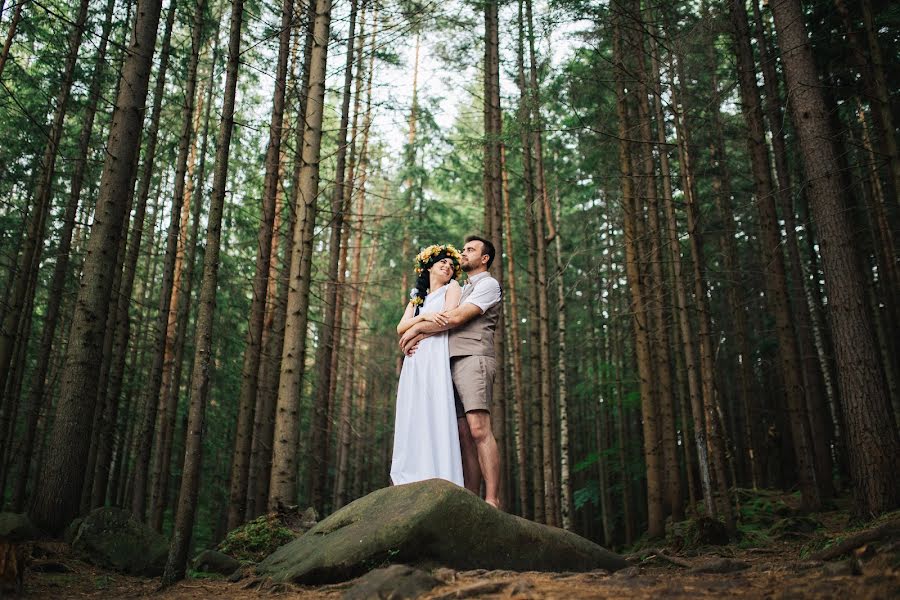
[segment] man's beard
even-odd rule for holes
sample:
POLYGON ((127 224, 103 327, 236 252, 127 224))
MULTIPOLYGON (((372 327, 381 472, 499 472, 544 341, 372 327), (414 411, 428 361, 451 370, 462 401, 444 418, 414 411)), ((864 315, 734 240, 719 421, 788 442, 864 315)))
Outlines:
POLYGON ((474 269, 474 265, 472 263, 468 262, 464 264, 461 263, 461 269, 462 271, 467 273, 474 269))

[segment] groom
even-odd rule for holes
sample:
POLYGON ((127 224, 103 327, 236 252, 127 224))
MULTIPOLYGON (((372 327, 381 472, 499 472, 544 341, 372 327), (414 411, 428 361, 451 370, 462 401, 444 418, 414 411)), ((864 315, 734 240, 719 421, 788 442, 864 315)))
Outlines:
POLYGON ((467 274, 467 282, 463 288, 459 306, 443 314, 442 325, 428 321, 422 322, 409 329, 399 341, 404 353, 410 353, 420 340, 440 331, 449 330, 449 349, 451 372, 455 396, 465 487, 479 495, 482 476, 485 482, 485 501, 499 509, 499 486, 500 472, 498 447, 491 428, 490 408, 495 366, 493 336, 499 316, 502 292, 498 282, 487 272, 495 256, 495 248, 490 241, 478 236, 468 236, 461 254, 460 266, 467 274))

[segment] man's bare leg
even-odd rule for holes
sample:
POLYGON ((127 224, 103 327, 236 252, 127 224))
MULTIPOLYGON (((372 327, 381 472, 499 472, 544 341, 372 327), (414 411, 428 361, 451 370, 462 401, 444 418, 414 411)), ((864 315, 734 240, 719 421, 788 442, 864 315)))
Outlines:
POLYGON ((480 496, 481 480, 482 476, 476 444, 473 438, 466 418, 457 418, 461 452, 465 488, 480 496))
POLYGON ((476 450, 481 472, 485 481, 485 501, 499 509, 499 491, 500 467, 498 446, 492 432, 490 414, 487 410, 474 410, 466 413, 466 418, 476 450))

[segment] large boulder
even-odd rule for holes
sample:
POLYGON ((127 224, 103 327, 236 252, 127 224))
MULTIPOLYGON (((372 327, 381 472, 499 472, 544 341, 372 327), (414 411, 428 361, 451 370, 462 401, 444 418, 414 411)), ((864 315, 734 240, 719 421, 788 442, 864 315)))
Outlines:
POLYGON ((131 512, 120 508, 104 508, 96 509, 83 519, 74 535, 72 547, 89 561, 96 565, 121 571, 132 575, 155 576, 162 574, 168 551, 168 542, 164 537, 134 518, 131 512))
POLYGON ((258 565, 257 572, 278 581, 314 584, 343 581, 389 563, 438 564, 457 569, 499 569, 523 571, 586 571, 601 568, 612 571, 628 566, 623 558, 573 533, 536 523, 496 510, 468 491, 444 480, 433 480, 381 489, 352 503, 327 518, 300 538, 280 548, 258 565))

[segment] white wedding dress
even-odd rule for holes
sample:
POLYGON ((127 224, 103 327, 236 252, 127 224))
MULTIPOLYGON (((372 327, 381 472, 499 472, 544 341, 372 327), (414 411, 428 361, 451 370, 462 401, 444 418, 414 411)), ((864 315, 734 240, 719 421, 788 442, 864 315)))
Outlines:
MULTIPOLYGON (((417 351, 404 359, 398 386, 392 463, 390 473, 391 481, 397 485, 433 478, 441 478, 463 486, 463 475, 455 406, 449 361, 448 334, 444 332, 424 339, 419 344, 417 351)), ((442 311, 448 285, 427 296, 419 314, 442 311)))

